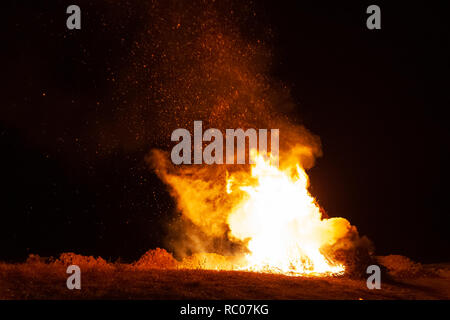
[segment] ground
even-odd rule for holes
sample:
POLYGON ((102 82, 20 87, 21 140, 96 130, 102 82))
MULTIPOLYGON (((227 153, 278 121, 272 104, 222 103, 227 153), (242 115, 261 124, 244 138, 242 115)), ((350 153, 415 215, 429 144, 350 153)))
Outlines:
POLYGON ((81 290, 68 290, 66 286, 66 266, 59 261, 43 262, 29 259, 26 263, 16 264, 0 263, 0 299, 446 299, 450 299, 450 264, 421 265, 421 274, 408 277, 401 273, 391 273, 382 278, 381 290, 368 290, 365 279, 352 279, 348 277, 328 277, 322 278, 294 277, 282 275, 235 271, 190 270, 145 268, 138 265, 111 263, 95 260, 82 264, 81 290))

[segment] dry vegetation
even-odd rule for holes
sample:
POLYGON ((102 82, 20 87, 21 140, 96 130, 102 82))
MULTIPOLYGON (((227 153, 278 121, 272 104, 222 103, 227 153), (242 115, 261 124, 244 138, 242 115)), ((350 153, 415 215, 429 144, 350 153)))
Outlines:
POLYGON ((0 263, 0 299, 450 299, 450 264, 428 265, 421 265, 401 256, 377 257, 378 262, 384 266, 387 271, 382 277, 382 290, 368 290, 364 279, 351 279, 347 277, 326 277, 322 278, 292 277, 282 275, 232 271, 217 271, 196 269, 192 259, 188 262, 191 269, 187 269, 164 250, 158 249, 147 252, 134 264, 109 263, 102 259, 67 253, 62 254, 58 259, 47 258, 31 255, 25 263, 17 264, 0 263), (72 264, 80 266, 82 273, 82 290, 67 290, 66 285, 66 267, 72 264))

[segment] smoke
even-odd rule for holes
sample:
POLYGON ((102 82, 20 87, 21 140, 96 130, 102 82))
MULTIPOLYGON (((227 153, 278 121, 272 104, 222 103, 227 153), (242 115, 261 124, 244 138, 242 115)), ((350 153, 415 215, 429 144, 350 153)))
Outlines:
POLYGON ((148 15, 148 21, 140 35, 135 37, 129 58, 132 62, 128 70, 123 70, 118 76, 117 101, 127 100, 123 110, 118 110, 115 116, 122 127, 109 130, 128 131, 127 145, 139 144, 143 141, 147 141, 164 149, 171 148, 170 135, 177 128, 191 128, 195 120, 202 120, 204 128, 278 128, 288 131, 298 131, 298 134, 292 134, 299 143, 310 145, 319 144, 317 139, 290 121, 295 117, 295 104, 292 100, 287 86, 271 77, 273 56, 270 45, 273 32, 252 4, 246 4, 241 1, 168 1, 150 1, 143 15, 148 15))

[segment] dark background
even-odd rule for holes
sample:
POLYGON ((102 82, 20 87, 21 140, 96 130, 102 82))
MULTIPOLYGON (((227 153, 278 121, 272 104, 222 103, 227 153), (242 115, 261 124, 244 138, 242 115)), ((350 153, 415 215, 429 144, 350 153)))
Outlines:
MULTIPOLYGON (((273 29, 273 76, 289 85, 304 125, 321 138, 324 155, 310 171, 311 191, 331 216, 343 216, 374 242, 378 254, 402 254, 423 262, 449 261, 449 135, 447 111, 449 105, 449 32, 448 12, 440 2, 362 2, 336 1, 311 3, 257 1, 251 18, 273 29), (369 30, 365 27, 368 4, 379 4, 382 14, 382 30, 369 30)), ((146 1, 78 1, 82 11, 82 30, 69 32, 65 27, 67 1, 9 1, 3 15, 8 22, 7 32, 3 37, 2 105, 0 115, 1 177, 0 260, 23 260, 30 252, 48 256, 70 251, 113 259, 134 260, 149 249, 164 245, 167 228, 176 216, 173 203, 163 185, 147 166, 143 157, 160 142, 153 140, 136 143, 119 132, 114 136, 107 133, 118 128, 111 123, 121 122, 120 109, 126 106, 129 92, 123 89, 120 72, 129 67, 132 43, 145 29, 148 6, 146 1)))

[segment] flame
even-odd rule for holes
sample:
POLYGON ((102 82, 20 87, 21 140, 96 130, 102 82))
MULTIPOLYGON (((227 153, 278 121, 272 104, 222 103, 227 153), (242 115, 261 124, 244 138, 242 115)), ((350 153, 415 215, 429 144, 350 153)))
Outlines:
POLYGON ((246 254, 243 269, 264 272, 274 272, 288 274, 342 274, 346 267, 327 258, 321 250, 325 247, 332 245, 346 234, 351 226, 348 221, 342 218, 323 219, 320 208, 308 190, 309 180, 305 170, 297 163, 282 170, 271 164, 271 159, 263 155, 258 155, 253 151, 256 163, 251 168, 252 184, 237 184, 234 175, 227 179, 227 192, 231 193, 235 190, 242 190, 245 194, 242 201, 235 206, 228 217, 231 237, 243 240, 248 240, 247 247, 250 253, 246 254))
POLYGON ((178 241, 174 249, 186 256, 180 264, 181 268, 195 268, 219 270, 242 270, 283 274, 295 276, 310 275, 315 276, 343 274, 346 270, 342 257, 342 251, 352 248, 355 240, 359 239, 356 228, 343 218, 328 218, 323 215, 323 211, 309 191, 309 179, 298 152, 302 149, 305 155, 309 155, 306 148, 292 148, 278 167, 270 154, 259 154, 254 150, 249 151, 255 162, 248 169, 240 168, 231 172, 224 166, 174 167, 160 151, 153 152, 153 160, 160 178, 171 187, 170 191, 177 201, 178 208, 182 213, 195 227, 187 225, 182 230, 186 235, 185 241, 178 241), (233 243, 238 245, 242 249, 227 251, 214 249, 214 239, 223 239, 223 235, 233 243), (201 238, 195 234, 201 229, 201 238))

